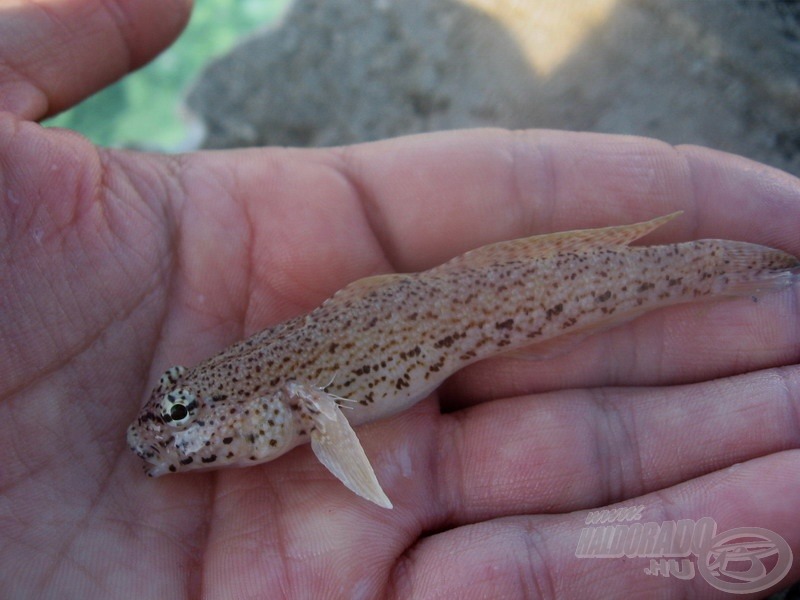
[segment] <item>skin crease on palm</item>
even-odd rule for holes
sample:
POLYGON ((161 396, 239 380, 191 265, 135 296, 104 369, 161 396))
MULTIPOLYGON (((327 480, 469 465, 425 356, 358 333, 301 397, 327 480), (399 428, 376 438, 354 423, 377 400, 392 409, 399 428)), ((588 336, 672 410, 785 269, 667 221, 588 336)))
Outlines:
MULTIPOLYGON (((574 552, 587 511, 614 505, 643 505, 646 521, 715 518, 721 531, 744 525, 772 529, 800 556, 800 450, 800 286, 762 297, 671 307, 587 340, 567 354, 540 361, 500 358, 472 366, 406 413, 358 428, 359 436, 395 509, 389 512, 354 496, 320 465, 307 445, 260 467, 147 479, 125 442, 125 430, 161 371, 174 364, 192 365, 245 335, 309 310, 351 280, 377 273, 421 270, 485 243, 544 232, 633 222, 683 209, 684 215, 644 240, 653 243, 717 237, 760 243, 800 255, 800 181, 788 174, 725 153, 644 139, 547 131, 467 131, 418 136, 346 148, 318 150, 260 149, 167 156, 100 149, 71 132, 43 129, 33 121, 71 105, 154 56, 177 35, 189 13, 187 3, 163 0, 0 3, 0 282, 0 598, 147 598, 720 597, 700 576, 688 581, 644 575, 645 560, 577 559, 574 552)), ((780 586, 800 579, 797 560, 780 586)))

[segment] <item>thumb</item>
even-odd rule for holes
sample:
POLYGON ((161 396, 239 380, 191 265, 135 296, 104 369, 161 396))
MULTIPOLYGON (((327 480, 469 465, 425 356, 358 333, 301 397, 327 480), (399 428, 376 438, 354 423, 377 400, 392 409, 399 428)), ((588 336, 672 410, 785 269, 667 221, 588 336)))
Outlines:
POLYGON ((38 120, 63 111, 149 61, 174 40, 186 24, 191 10, 191 0, 29 0, 0 8, 0 111, 9 111, 25 119, 38 120))

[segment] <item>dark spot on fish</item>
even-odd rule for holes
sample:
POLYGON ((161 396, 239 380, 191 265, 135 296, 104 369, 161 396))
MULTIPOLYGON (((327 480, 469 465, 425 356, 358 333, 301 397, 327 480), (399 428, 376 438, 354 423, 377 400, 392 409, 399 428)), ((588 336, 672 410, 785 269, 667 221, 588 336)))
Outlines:
MULTIPOLYGON (((434 348, 439 348, 443 347, 448 348, 454 343, 454 339, 452 335, 448 335, 434 343, 434 348)), ((402 353, 400 358, 405 359, 405 357, 402 353)))
POLYGON ((528 338, 533 338, 538 336, 541 335, 543 329, 543 325, 536 330, 531 332, 530 332, 525 336, 528 338))
POLYGON ((496 329, 500 330, 505 329, 509 329, 513 328, 514 323, 514 319, 510 318, 504 321, 495 323, 495 325, 496 329))
POLYGON ((206 457, 201 458, 202 463, 212 463, 216 461, 217 457, 217 456, 212 454, 212 455, 206 458, 206 457))
POLYGON ((552 317, 560 314, 563 310, 563 304, 559 303, 551 308, 548 308, 545 316, 548 321, 552 319, 552 317))

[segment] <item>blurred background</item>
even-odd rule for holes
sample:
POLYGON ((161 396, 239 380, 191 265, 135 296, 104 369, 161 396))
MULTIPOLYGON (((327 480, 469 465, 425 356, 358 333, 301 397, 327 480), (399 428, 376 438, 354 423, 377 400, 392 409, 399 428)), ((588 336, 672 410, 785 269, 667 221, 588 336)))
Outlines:
POLYGON ((71 110, 45 121, 45 125, 73 129, 85 135, 97 144, 114 147, 127 147, 166 151, 186 151, 200 144, 198 123, 193 123, 182 106, 187 88, 211 59, 220 56, 233 47, 235 43, 255 30, 267 27, 277 19, 291 0, 195 0, 191 21, 176 43, 145 67, 90 98, 71 110))
POLYGON ((475 126, 536 127, 646 135, 674 143, 692 143, 740 154, 800 175, 800 2, 794 0, 402 0, 197 0, 191 23, 179 41, 149 66, 46 124, 79 130, 98 144, 169 152, 260 145, 321 146, 351 143, 417 132, 475 126))

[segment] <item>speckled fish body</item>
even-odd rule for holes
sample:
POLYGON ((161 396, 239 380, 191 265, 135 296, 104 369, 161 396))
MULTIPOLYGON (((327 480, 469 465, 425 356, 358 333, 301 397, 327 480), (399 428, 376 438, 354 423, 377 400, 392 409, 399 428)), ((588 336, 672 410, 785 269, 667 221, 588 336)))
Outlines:
POLYGON ((484 246, 422 273, 376 276, 351 283, 312 312, 263 331, 192 368, 175 367, 166 372, 128 433, 129 446, 144 460, 150 475, 201 468, 256 464, 276 457, 308 440, 320 460, 353 491, 381 505, 390 507, 350 426, 381 418, 405 409, 426 396, 454 372, 475 361, 570 336, 575 338, 625 321, 659 307, 706 298, 755 294, 787 286, 798 280, 798 259, 781 251, 748 243, 724 240, 705 240, 657 246, 628 246, 632 242, 676 216, 670 215, 639 224, 536 236, 484 246))

